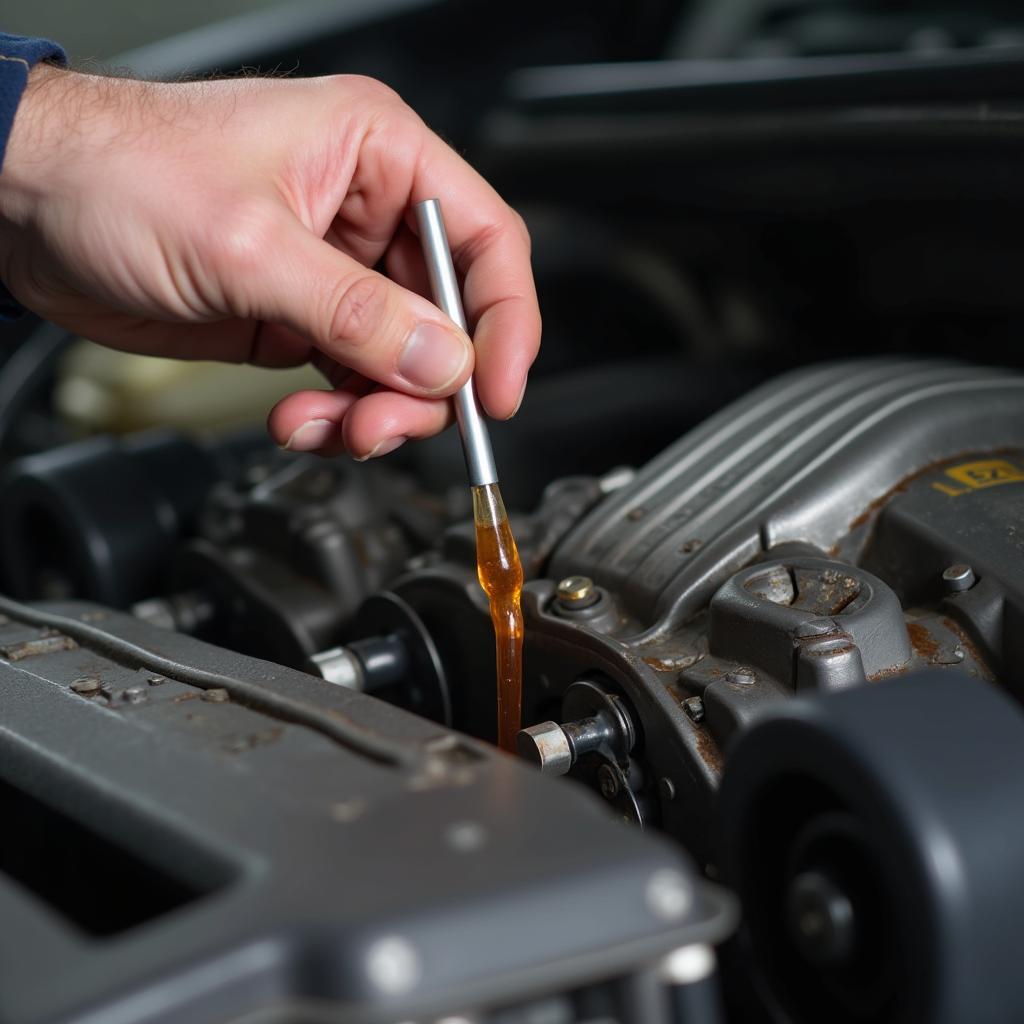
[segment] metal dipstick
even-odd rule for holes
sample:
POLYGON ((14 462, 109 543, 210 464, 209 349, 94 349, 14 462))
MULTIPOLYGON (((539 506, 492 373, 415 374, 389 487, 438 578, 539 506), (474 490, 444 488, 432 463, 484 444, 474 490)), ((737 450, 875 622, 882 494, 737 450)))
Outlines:
MULTIPOLYGON (((468 333, 460 293, 445 229, 439 199, 428 199, 415 205, 420 238, 434 300, 450 319, 468 333)), ((498 479, 486 423, 478 403, 471 376, 454 396, 456 417, 471 486, 483 486, 496 483, 498 479)))

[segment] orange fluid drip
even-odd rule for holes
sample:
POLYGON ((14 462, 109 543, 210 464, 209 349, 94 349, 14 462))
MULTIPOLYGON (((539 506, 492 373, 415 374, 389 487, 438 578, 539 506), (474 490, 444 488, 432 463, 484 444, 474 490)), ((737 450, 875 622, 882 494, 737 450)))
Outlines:
POLYGON ((498 732, 498 744, 501 749, 514 753, 521 719, 523 622, 520 602, 523 574, 516 546, 497 484, 472 488, 476 531, 478 579, 488 597, 496 641, 498 732))

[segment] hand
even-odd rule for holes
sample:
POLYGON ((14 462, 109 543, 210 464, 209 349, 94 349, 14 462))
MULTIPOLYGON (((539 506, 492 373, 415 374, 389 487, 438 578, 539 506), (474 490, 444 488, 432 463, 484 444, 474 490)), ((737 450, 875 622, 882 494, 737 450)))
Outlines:
POLYGON ((409 205, 439 196, 475 342, 477 392, 488 415, 508 419, 518 408, 539 342, 540 321, 529 261, 529 237, 518 215, 388 88, 370 79, 348 76, 304 80, 250 79, 188 84, 158 84, 85 75, 38 65, 19 108, 0 177, 0 276, 17 300, 40 315, 97 342, 135 352, 283 367, 312 361, 334 388, 286 396, 270 413, 269 430, 276 442, 297 450, 368 457, 392 451, 407 438, 433 435, 449 422, 451 403, 443 399, 463 383, 473 368, 474 350, 468 338, 427 299, 427 279, 409 205))

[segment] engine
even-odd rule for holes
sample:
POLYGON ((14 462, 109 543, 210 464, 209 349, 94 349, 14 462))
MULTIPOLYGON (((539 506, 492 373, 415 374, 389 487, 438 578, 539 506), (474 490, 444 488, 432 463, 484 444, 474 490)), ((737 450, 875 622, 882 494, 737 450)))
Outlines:
MULTIPOLYGON (((817 366, 775 379, 707 420, 644 467, 552 481, 535 508, 513 517, 527 576, 523 756, 533 772, 491 752, 495 718, 493 633, 474 569, 474 539, 464 489, 428 490, 408 467, 361 467, 270 452, 252 435, 200 442, 172 434, 96 440, 21 459, 9 469, 3 494, 3 575, 7 593, 58 604, 9 607, 3 653, 21 687, 23 650, 57 691, 137 727, 108 743, 139 743, 138 728, 207 794, 187 831, 221 838, 204 845, 162 821, 175 854, 144 867, 129 852, 97 848, 174 901, 221 889, 242 868, 216 845, 259 851, 279 871, 305 870, 270 835, 287 818, 310 842, 320 826, 311 793, 381 861, 379 886, 393 885, 383 851, 403 838, 366 827, 366 813, 383 799, 409 822, 450 821, 446 853, 428 856, 450 913, 474 913, 456 863, 467 849, 499 837, 490 890, 512 914, 502 928, 527 929, 529 884, 518 897, 515 850, 566 849, 546 866, 576 920, 556 945, 564 961, 589 929, 623 923, 623 942, 708 949, 731 929, 731 906, 714 881, 739 895, 743 924, 724 952, 727 1005, 744 1020, 998 1020, 1024 997, 1007 938, 1023 910, 1014 875, 1024 851, 1019 809, 1024 733, 1013 669, 1020 662, 1024 376, 954 362, 877 359, 817 366), (672 926, 691 929, 685 943, 623 917, 612 900, 588 927, 579 909, 626 886, 630 868, 684 887, 672 926), (652 867, 617 828, 593 838, 557 800, 586 788, 617 817, 684 848, 697 868, 652 867), (268 786, 267 806, 235 825, 212 754, 245 754, 256 774, 237 776, 246 809, 253 785, 268 786), (598 845, 622 870, 600 898, 598 845), (307 781, 319 756, 346 791, 307 781), (135 616, 66 603, 74 597, 132 609, 135 616), (276 803, 290 786, 307 793, 290 811, 276 803), (578 782, 530 788, 537 771, 578 782), (503 784, 517 795, 513 805, 492 800, 503 784), (374 776, 390 758, 400 773, 374 776)), ((409 989, 377 984, 413 956, 400 943, 374 968, 382 939, 360 933, 355 912, 346 936, 370 957, 370 987, 386 1009, 409 989)), ((127 801, 160 801, 184 814, 181 787, 147 777, 127 786, 127 801)), ((672 988, 697 1021, 717 1020, 717 1010, 693 984, 705 970, 672 988)), ((548 996, 573 1007, 584 979, 563 968, 548 996)), ((118 758, 80 740, 94 780, 108 779, 118 758)), ((70 900, 85 925, 117 931, 120 919, 70 900)), ((633 1000, 642 972, 628 956, 615 966, 633 1000)), ((471 993, 475 967, 465 965, 447 989, 471 993)), ((11 814, 36 815, 23 791, 10 789, 11 814)), ((42 770, 15 742, 20 778, 42 770)), ((311 852, 310 878, 331 892, 326 869, 311 852)), ((258 907, 282 896, 277 880, 259 889, 258 907)), ((113 831, 131 837, 140 826, 130 813, 113 831)), ((402 899, 426 915, 417 884, 402 899)), ((130 918, 132 899, 124 891, 114 900, 130 918)), ((448 1006, 434 991, 416 1006, 448 1006)), ((419 936, 410 948, 429 948, 441 939, 419 936)), ((78 800, 99 799, 84 781, 78 800)))

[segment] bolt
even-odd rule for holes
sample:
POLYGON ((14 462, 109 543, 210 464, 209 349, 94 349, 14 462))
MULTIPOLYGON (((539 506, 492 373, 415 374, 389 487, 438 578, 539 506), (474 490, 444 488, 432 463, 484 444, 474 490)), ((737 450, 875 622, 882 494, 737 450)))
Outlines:
POLYGON ((90 696, 99 692, 102 685, 100 680, 95 677, 90 676, 77 679, 71 683, 70 688, 73 692, 82 695, 90 696))
POLYGON ((727 673, 725 678, 728 683, 747 686, 752 685, 756 682, 756 675, 751 671, 747 669, 740 669, 727 673))
POLYGON ((704 718, 704 707, 702 698, 698 696, 694 696, 687 699, 682 703, 686 714, 694 723, 700 723, 704 718))
POLYGON ((151 686, 157 686, 161 685, 167 681, 166 677, 160 676, 153 676, 148 678, 148 684, 151 686))
POLYGON ((520 757, 537 765, 543 774, 564 775, 571 769, 574 760, 572 748, 564 731, 557 722, 547 721, 520 731, 517 736, 517 751, 520 757))
POLYGON ((618 795, 620 787, 619 780, 616 771, 610 765, 606 764, 601 766, 598 772, 598 778, 601 794, 607 799, 613 799, 618 795))
POLYGON ((563 610, 575 611, 590 607, 600 599, 600 591, 589 577, 578 575, 574 575, 565 578, 558 583, 557 592, 559 605, 563 610))
POLYGON ((670 802, 674 800, 676 795, 676 789, 675 785, 671 779, 667 777, 662 777, 659 781, 659 791, 663 800, 670 802))
POLYGON ((119 694, 120 698, 124 703, 133 704, 139 704, 144 702, 147 698, 147 693, 144 687, 140 686, 134 686, 125 689, 119 694))
POLYGON ((958 593, 966 591, 972 588, 977 580, 972 567, 966 564, 956 564, 948 567, 942 574, 942 580, 947 591, 951 593, 958 593))
POLYGON ((201 695, 201 699, 208 702, 217 703, 224 703, 229 701, 230 697, 228 691, 223 688, 212 688, 204 691, 201 695))

